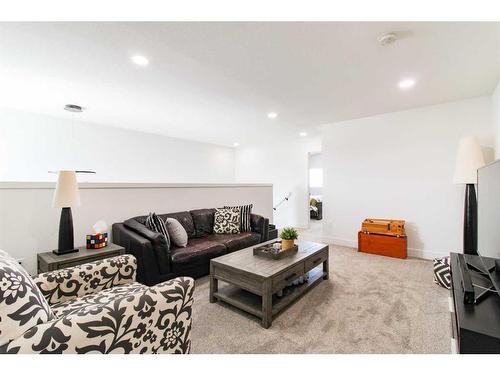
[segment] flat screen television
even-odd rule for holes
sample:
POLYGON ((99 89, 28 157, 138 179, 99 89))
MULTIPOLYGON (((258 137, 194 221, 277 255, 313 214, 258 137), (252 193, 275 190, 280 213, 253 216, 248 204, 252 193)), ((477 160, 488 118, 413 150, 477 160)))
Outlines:
POLYGON ((478 190, 477 194, 478 214, 478 238, 478 252, 481 256, 495 258, 500 258, 500 159, 496 161, 478 169, 478 190))

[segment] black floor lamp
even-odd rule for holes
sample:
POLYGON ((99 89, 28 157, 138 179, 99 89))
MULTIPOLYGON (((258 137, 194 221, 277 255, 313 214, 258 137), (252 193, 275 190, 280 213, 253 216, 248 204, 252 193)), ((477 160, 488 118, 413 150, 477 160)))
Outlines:
POLYGON ((462 184, 466 184, 465 194, 463 232, 463 250, 464 254, 470 254, 477 255, 477 203, 475 185, 477 182, 477 169, 481 167, 485 164, 480 144, 476 137, 465 137, 460 140, 454 177, 454 183, 462 184))

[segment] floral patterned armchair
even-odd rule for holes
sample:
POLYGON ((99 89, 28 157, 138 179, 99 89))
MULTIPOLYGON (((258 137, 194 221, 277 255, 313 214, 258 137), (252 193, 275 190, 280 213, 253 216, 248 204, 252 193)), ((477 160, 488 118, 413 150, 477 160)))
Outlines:
POLYGON ((136 260, 132 255, 126 255, 41 274, 32 278, 16 261, 0 250, 0 353, 189 353, 190 347, 191 314, 193 301, 194 279, 181 277, 150 287, 135 282, 136 260))

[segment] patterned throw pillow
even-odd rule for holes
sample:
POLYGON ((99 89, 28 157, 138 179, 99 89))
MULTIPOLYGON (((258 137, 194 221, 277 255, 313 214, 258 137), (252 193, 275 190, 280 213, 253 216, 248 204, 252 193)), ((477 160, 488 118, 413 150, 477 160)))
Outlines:
POLYGON ((145 221, 145 226, 152 231, 160 233, 164 235, 166 240, 168 250, 169 248, 170 250, 171 242, 171 241, 165 222, 160 218, 153 212, 154 213, 149 213, 149 214, 145 221))
POLYGON ((444 257, 442 258, 437 258, 433 259, 434 267, 434 282, 442 287, 447 288, 445 289, 450 289, 451 285, 450 257, 444 257))
POLYGON ((21 267, 17 261, 4 252, 0 250, 0 347, 11 340, 20 336, 29 329, 37 325, 49 322, 55 318, 55 317, 47 301, 29 274, 21 267))
POLYGON ((214 214, 214 233, 219 234, 235 234, 240 233, 240 212, 239 208, 216 208, 214 214))
POLYGON ((240 210, 240 231, 243 232, 251 232, 251 212, 253 205, 254 204, 248 204, 250 205, 234 206, 224 206, 224 208, 239 208, 240 210))

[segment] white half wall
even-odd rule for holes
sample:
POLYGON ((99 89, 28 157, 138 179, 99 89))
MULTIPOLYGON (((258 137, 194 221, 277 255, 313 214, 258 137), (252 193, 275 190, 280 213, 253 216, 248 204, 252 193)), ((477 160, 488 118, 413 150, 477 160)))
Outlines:
POLYGON ((473 135, 478 136, 484 148, 486 160, 493 160, 494 133, 492 123, 492 102, 490 96, 466 100, 332 124, 324 127, 322 148, 324 175, 323 197, 325 202, 323 232, 325 238, 340 244, 357 247, 357 233, 360 228, 362 220, 368 217, 403 219, 407 221, 407 228, 409 255, 427 258, 447 254, 451 251, 462 251, 462 229, 464 186, 452 184, 458 142, 462 136, 473 135))
MULTIPOLYGON (((92 182, 121 182, 214 183, 234 183, 234 152, 232 148, 133 131, 124 129, 62 119, 14 110, 0 109, 0 181, 54 181, 54 176, 46 172, 65 169, 84 169, 96 171, 96 175, 79 176, 81 180, 92 182)), ((81 114, 75 114, 76 119, 81 114)))
POLYGON ((321 143, 319 138, 303 139, 271 137, 264 135, 268 139, 264 139, 258 144, 241 146, 235 152, 235 177, 237 182, 243 183, 247 182, 268 183, 273 184, 273 201, 275 205, 291 192, 290 199, 278 207, 274 214, 274 223, 279 228, 290 226, 301 228, 306 228, 309 223, 308 152, 321 152, 321 143))
MULTIPOLYGON (((85 245, 85 235, 92 233, 92 224, 101 219, 108 223, 109 227, 116 222, 121 222, 129 218, 151 212, 166 213, 202 208, 220 207, 225 204, 234 205, 253 203, 253 212, 272 219, 273 185, 257 184, 118 184, 80 183, 81 206, 73 208, 75 246, 85 245)), ((55 183, 0 183, 0 249, 5 250, 17 259, 22 258, 26 269, 32 273, 36 272, 36 253, 57 249, 57 244, 60 209, 51 207, 55 183)))
POLYGON ((500 158, 500 81, 499 81, 494 92, 491 97, 493 110, 492 111, 494 131, 495 131, 495 158, 498 159, 500 158))

